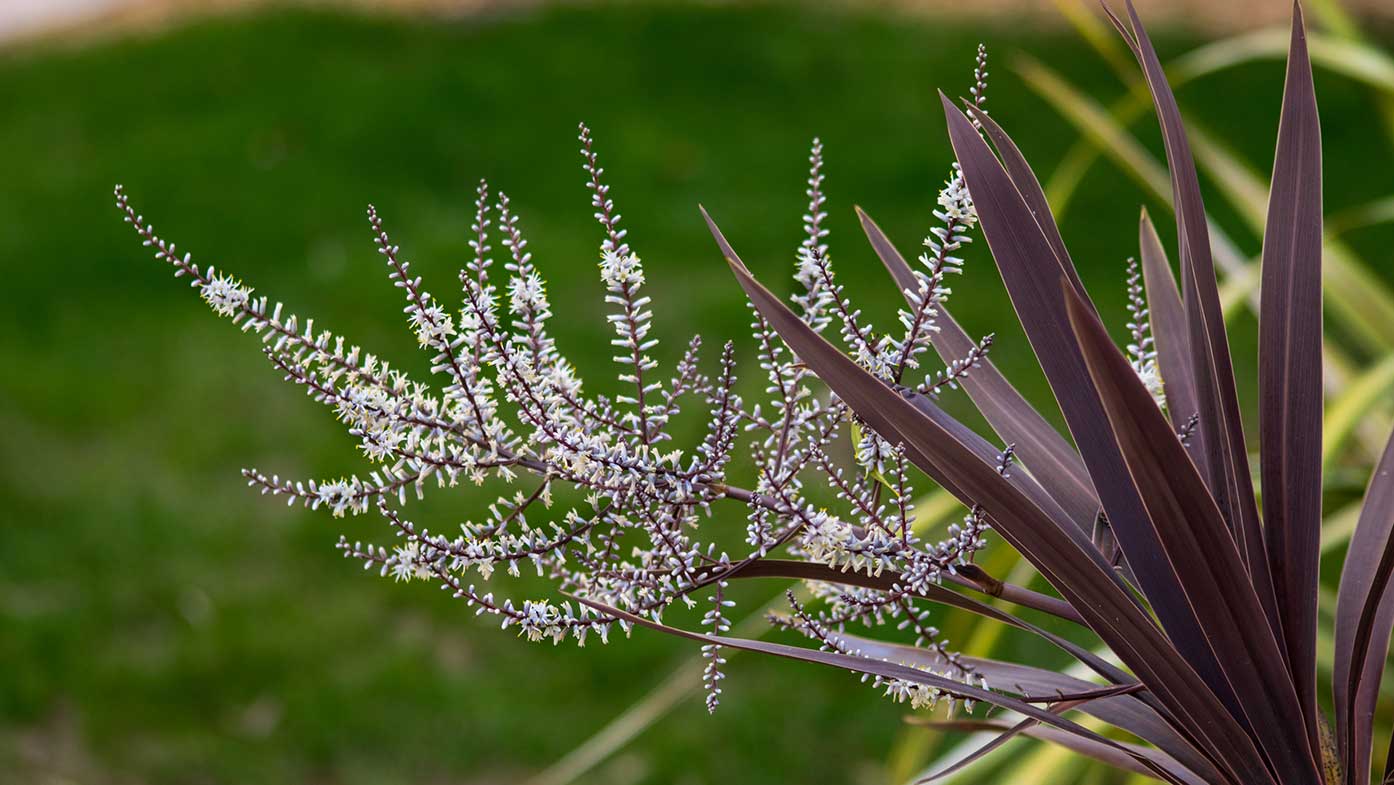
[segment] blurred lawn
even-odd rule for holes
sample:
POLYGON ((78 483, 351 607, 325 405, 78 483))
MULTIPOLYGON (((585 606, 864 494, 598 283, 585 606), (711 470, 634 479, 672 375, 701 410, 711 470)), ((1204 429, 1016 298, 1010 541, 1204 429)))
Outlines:
MULTIPOLYGON (((481 176, 510 193, 550 284, 565 349, 597 378, 610 374, 594 267, 597 240, 573 140, 578 119, 590 122, 633 243, 648 264, 665 360, 697 329, 712 345, 744 333, 747 314, 694 209, 705 203, 752 266, 777 281, 798 241, 807 140, 816 132, 827 144, 833 252, 851 292, 874 313, 896 297, 855 226, 850 205, 861 203, 908 252, 916 246, 949 158, 933 88, 965 93, 975 44, 986 39, 994 57, 990 106, 1045 173, 1072 140, 1068 129, 1015 81, 1007 63, 1013 51, 1028 50, 1107 99, 1122 89, 1074 38, 1010 28, 975 30, 767 7, 662 9, 630 6, 434 24, 287 11, 218 21, 76 51, 27 51, 0 57, 0 216, 0 368, 0 770, 4 781, 154 782, 513 782, 562 755, 695 653, 689 645, 648 634, 603 649, 524 645, 422 584, 401 586, 364 576, 331 548, 338 534, 385 540, 374 519, 339 521, 278 505, 247 492, 236 472, 244 464, 295 476, 329 476, 357 468, 351 444, 327 414, 267 368, 253 341, 216 319, 139 246, 111 206, 111 184, 124 181, 138 207, 195 259, 235 271, 264 293, 425 375, 361 216, 372 199, 420 272, 444 298, 464 257, 473 187, 481 176)), ((840 673, 740 657, 732 663, 725 704, 713 720, 693 698, 589 782, 878 782, 902 712, 840 673)), ((1063 226, 1075 257, 1105 311, 1122 321, 1122 261, 1133 249, 1140 192, 1106 166, 1095 166, 1063 226)), ((1274 64, 1244 68, 1187 89, 1181 99, 1260 169, 1268 169, 1282 79, 1274 64)), ((1358 88, 1321 77, 1332 210, 1387 192, 1391 160, 1355 142, 1377 129, 1358 88)), ((995 359, 1036 396, 1044 391, 979 247, 956 293, 958 315, 973 332, 998 331, 995 359)), ((483 495, 461 490, 419 506, 418 518, 442 529, 478 508, 483 495)), ((766 584, 742 595, 747 613, 779 589, 766 584)), ((1389 237, 1376 231, 1355 239, 1366 250, 1388 247, 1389 237)), ((741 528, 730 512, 711 524, 741 528)))

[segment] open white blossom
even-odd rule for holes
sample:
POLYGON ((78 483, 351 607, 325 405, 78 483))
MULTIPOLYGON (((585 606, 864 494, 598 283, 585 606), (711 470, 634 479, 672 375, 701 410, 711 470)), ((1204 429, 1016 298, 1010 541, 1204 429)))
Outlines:
POLYGON ((642 264, 638 256, 631 253, 621 254, 611 249, 605 249, 602 253, 602 260, 600 264, 601 276, 608 289, 612 292, 618 294, 625 288, 643 286, 645 279, 642 264))
POLYGON ((206 279, 200 286, 200 293, 205 302, 220 316, 228 317, 237 313, 248 304, 253 290, 240 284, 237 280, 229 276, 215 273, 210 267, 206 279))
POLYGON ((416 332, 419 343, 423 346, 437 346, 442 344, 455 334, 455 330, 452 317, 441 306, 433 304, 428 307, 414 310, 410 319, 412 326, 416 332))

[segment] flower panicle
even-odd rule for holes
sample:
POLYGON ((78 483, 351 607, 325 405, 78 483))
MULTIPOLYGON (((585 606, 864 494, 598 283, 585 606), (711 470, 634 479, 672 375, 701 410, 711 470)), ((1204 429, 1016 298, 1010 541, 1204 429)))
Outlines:
MULTIPOLYGON (((921 597, 983 547, 986 516, 975 506, 939 540, 928 539, 914 512, 912 478, 904 449, 863 426, 836 397, 815 385, 811 374, 758 313, 752 323, 754 353, 766 384, 753 396, 739 387, 736 343, 724 342, 712 368, 703 363, 701 337, 693 336, 669 372, 662 374, 644 265, 628 241, 587 126, 578 133, 592 212, 600 227, 599 270, 621 381, 630 391, 610 398, 588 392, 577 364, 563 354, 552 332, 553 304, 512 200, 482 180, 475 190, 466 259, 455 303, 430 293, 374 205, 366 208, 370 234, 416 341, 430 357, 431 381, 416 381, 338 335, 287 313, 229 274, 200 266, 154 232, 118 186, 116 206, 157 258, 190 282, 214 313, 261 337, 272 368, 339 419, 371 467, 364 474, 302 481, 247 468, 244 479, 260 492, 339 517, 378 513, 394 538, 389 546, 340 539, 341 553, 396 581, 431 581, 528 641, 606 640, 615 626, 628 633, 629 619, 594 609, 597 604, 660 623, 669 607, 710 603, 699 624, 715 637, 730 631, 731 581, 754 563, 781 554, 864 576, 894 577, 894 588, 874 592, 811 579, 809 588, 828 604, 801 624, 817 635, 850 619, 914 627, 915 645, 935 653, 957 677, 972 680, 933 630, 921 597), (463 484, 499 489, 493 503, 436 532, 406 517, 405 508, 428 493, 463 484), (553 581, 564 598, 519 601, 499 596, 491 584, 526 571, 553 581), (746 541, 734 553, 708 522, 717 502, 745 507, 746 541), (678 446, 678 417, 705 422, 704 436, 689 447, 678 446), (749 481, 731 476, 738 465, 749 481)), ((829 255, 823 143, 813 140, 792 300, 807 325, 820 332, 835 319, 861 365, 891 385, 917 363, 937 307, 949 292, 942 279, 963 265, 954 253, 966 243, 977 219, 957 171, 941 194, 914 312, 901 315, 902 335, 879 334, 845 296, 829 255)), ((984 362, 991 337, 914 389, 939 395, 984 362)), ((722 693, 724 647, 714 641, 703 646, 707 707, 715 711, 722 693)), ((922 706, 938 698, 889 683, 891 695, 922 706)), ((979 59, 978 89, 986 75, 979 59)))

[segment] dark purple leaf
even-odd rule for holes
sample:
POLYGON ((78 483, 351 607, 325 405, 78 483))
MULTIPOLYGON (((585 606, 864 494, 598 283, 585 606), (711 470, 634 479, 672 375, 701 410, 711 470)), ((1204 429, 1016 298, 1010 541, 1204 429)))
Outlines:
POLYGON ((1029 165, 1017 146, 992 117, 975 105, 967 104, 967 110, 987 134, 997 151, 1001 164, 1018 191, 1019 197, 1030 213, 1042 235, 1049 244, 1064 275, 1071 285, 1082 295, 1087 295, 1062 238, 1043 190, 1029 165))
POLYGON ((1344 566, 1339 589, 1335 631, 1335 661, 1333 679, 1338 745, 1353 783, 1363 783, 1370 770, 1374 712, 1394 622, 1394 584, 1389 580, 1394 568, 1394 435, 1392 435, 1372 476, 1344 566))
MULTIPOLYGON (((1028 717, 1007 728, 988 743, 971 753, 937 772, 916 781, 925 783, 941 779, 965 768, 1006 743, 1016 736, 1024 734, 1041 725, 1038 719, 1028 717)), ((1063 697, 1056 701, 1051 701, 1048 711, 1053 714, 1061 715, 1070 710, 1079 708, 1098 700, 1114 697, 1118 690, 1127 688, 1114 687, 1101 691, 1097 690, 1074 697, 1063 697)), ((1117 754, 1119 759, 1132 762, 1140 767, 1143 773, 1149 773, 1156 777, 1158 770, 1165 773, 1165 780, 1173 782, 1182 782, 1170 768, 1158 765, 1154 759, 1151 768, 1138 763, 1139 754, 1112 746, 1109 751, 1117 754)))
POLYGON ((1164 549, 1159 555, 1179 574, 1186 596, 1208 634, 1208 641, 1238 696, 1255 735, 1283 781, 1320 781, 1314 748, 1309 743, 1298 699, 1276 632, 1272 628, 1245 571, 1243 560, 1222 522, 1220 512, 1185 449, 1125 357, 1113 343, 1102 323, 1070 287, 1062 285, 1075 333, 1116 440, 1164 549))
MULTIPOLYGON (((1158 747, 1193 772, 1204 774, 1209 781, 1220 781, 1222 777, 1200 753, 1173 729, 1162 716, 1135 696, 1122 695, 1091 701, 1080 710, 1128 732, 1158 747)), ((1023 695, 1050 693, 1079 693, 1094 687, 1092 683, 1050 670, 984 658, 964 656, 959 660, 985 677, 992 689, 1023 695)), ((931 650, 872 640, 844 633, 837 636, 851 643, 853 647, 871 656, 933 668, 945 666, 944 658, 931 650)))
POLYGON ((946 579, 954 584, 967 587, 1004 601, 1040 611, 1086 626, 1083 620, 1074 609, 1062 600, 995 579, 975 563, 959 564, 946 579))
MULTIPOLYGON (((1155 777, 1155 773, 1140 765, 1132 756, 1088 740, 1062 733, 1050 727, 1038 725, 1021 728, 1019 722, 1016 733, 1050 743, 1124 771, 1155 777)), ((926 720, 912 717, 907 720, 915 725, 938 730, 972 732, 999 731, 1011 731, 1014 727, 1001 722, 986 720, 950 720, 946 721, 926 720)), ((1119 741, 1119 745, 1131 750, 1134 754, 1152 758, 1155 763, 1168 771, 1177 781, 1192 785, 1203 785, 1208 782, 1158 751, 1119 741)))
POLYGON ((1287 656, 1305 716, 1316 718, 1316 649, 1322 485, 1322 191, 1321 134, 1301 9, 1295 4, 1287 71, 1262 253, 1259 359, 1260 437, 1264 535, 1287 656))
MULTIPOLYGON (((986 744, 957 761, 938 771, 916 781, 917 785, 936 781, 957 772, 981 759, 1013 738, 1041 725, 1038 719, 1028 717, 1013 725, 1008 727, 986 744)), ((1151 770, 1137 761, 1139 757, 1116 746, 1109 749, 1122 759, 1133 763, 1146 772, 1151 770)), ((1048 711, 1052 714, 1062 714, 1069 709, 1077 707, 1081 703, 1070 701, 1049 707, 1048 711)), ((1166 781, 1179 782, 1168 771, 1166 781)))

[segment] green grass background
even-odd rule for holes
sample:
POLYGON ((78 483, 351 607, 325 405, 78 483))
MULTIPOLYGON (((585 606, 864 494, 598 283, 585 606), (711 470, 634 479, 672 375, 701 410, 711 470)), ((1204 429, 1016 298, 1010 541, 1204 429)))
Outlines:
MULTIPOLYGON (((251 339, 215 318, 136 242, 111 205, 111 185, 121 181, 158 230, 204 263, 235 271, 262 292, 424 375, 425 368, 370 240, 362 210, 371 199, 432 290, 445 298, 464 259, 473 188, 481 176, 510 193, 551 289, 561 344, 604 391, 611 373, 594 263, 597 242, 574 140, 578 120, 590 123, 633 244, 648 264, 662 358, 671 362, 693 330, 712 346, 744 335, 748 315, 695 210, 705 203, 755 270, 780 283, 799 240, 808 139, 818 133, 827 147, 833 255, 851 294, 873 314, 894 306, 895 295, 855 226, 851 205, 862 204, 907 251, 916 247, 950 158, 934 89, 966 93, 975 44, 987 41, 994 57, 990 107, 1045 174, 1074 140, 1071 131, 1013 77, 1011 54, 1027 50, 1106 100, 1124 88, 1069 32, 1035 33, 1012 24, 979 28, 776 6, 668 8, 628 5, 430 23, 297 11, 228 18, 73 50, 32 46, 0 57, 0 656, 0 781, 206 783, 487 783, 519 780, 566 752, 696 653, 690 645, 649 634, 586 649, 520 643, 425 584, 397 585, 364 575, 332 549, 338 535, 386 540, 375 519, 332 520, 252 495, 237 476, 242 465, 298 476, 332 476, 358 467, 352 444, 323 409, 277 379, 251 339)), ((587 780, 591 782, 881 783, 888 751, 905 733, 900 710, 839 672, 744 657, 732 661, 722 711, 711 719, 694 696, 587 780)), ((1129 181, 1103 163, 1093 168, 1062 226, 1079 267, 1122 334, 1122 260, 1134 251, 1137 208, 1147 200, 1129 181)), ((1321 74, 1330 210, 1388 191, 1391 158, 1362 89, 1321 74)), ((1181 101, 1261 171, 1269 168, 1281 86, 1279 65, 1248 66, 1187 88, 1181 101)), ((955 288, 956 312, 973 332, 997 331, 996 360, 1038 400, 1049 400, 981 247, 955 288)), ((416 506, 418 519, 442 529, 480 509, 484 494, 462 488, 416 506)), ((1241 384, 1252 374, 1252 324, 1236 330, 1241 384)), ((1388 234, 1373 230, 1353 239, 1374 258, 1387 260, 1388 234)), ((746 588, 740 609, 751 611, 780 587, 746 588)), ((740 531, 742 516, 728 509, 709 525, 740 531)), ((1164 49, 1178 52, 1192 40, 1163 35, 1164 49)), ((1259 239, 1236 233, 1251 253, 1259 239)))

